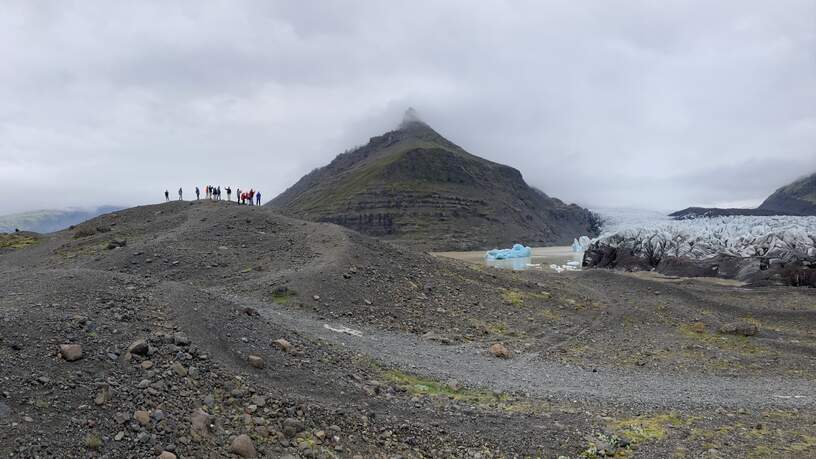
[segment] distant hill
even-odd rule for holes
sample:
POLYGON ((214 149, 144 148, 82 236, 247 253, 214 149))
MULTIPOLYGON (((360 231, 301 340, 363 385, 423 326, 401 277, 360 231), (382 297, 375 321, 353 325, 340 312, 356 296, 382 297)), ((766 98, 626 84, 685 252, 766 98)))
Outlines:
POLYGON ((670 214, 668 216, 678 219, 705 218, 727 216, 768 216, 779 215, 779 213, 770 210, 760 209, 723 208, 690 207, 670 214))
POLYGON ((792 215, 816 215, 816 173, 798 180, 777 190, 760 205, 759 209, 775 212, 791 214, 792 215))
POLYGON ((771 216, 778 215, 801 216, 816 216, 816 174, 812 174, 778 189, 756 209, 729 209, 692 207, 670 214, 670 216, 679 219, 740 215, 745 216, 771 216))
POLYGON ((39 233, 48 233, 60 230, 82 222, 99 215, 115 211, 121 209, 121 207, 109 206, 103 206, 91 209, 78 209, 74 208, 59 210, 41 210, 0 216, 0 233, 14 232, 15 230, 36 232, 39 233))
POLYGON ((576 236, 597 234, 597 221, 592 213, 576 205, 569 205, 527 185, 518 170, 473 155, 446 139, 409 111, 399 129, 372 138, 367 145, 339 155, 327 166, 314 170, 267 204, 287 214, 309 220, 336 223, 370 235, 428 250, 486 249, 520 242, 530 245, 569 244, 576 236))

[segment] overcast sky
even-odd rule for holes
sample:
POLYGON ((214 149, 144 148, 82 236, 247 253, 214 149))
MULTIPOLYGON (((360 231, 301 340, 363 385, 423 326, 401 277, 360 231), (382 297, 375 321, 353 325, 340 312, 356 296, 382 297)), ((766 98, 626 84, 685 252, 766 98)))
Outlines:
POLYGON ((694 204, 755 205, 776 188, 805 173, 816 172, 816 1, 797 1, 471 1, 173 1, 6 1, 0 7, 0 164, 1 214, 33 209, 106 204, 133 205, 161 201, 163 191, 209 183, 260 189, 266 201, 312 169, 328 163, 335 155, 397 125, 409 105, 440 133, 477 155, 518 168, 529 183, 558 198, 591 206, 622 206, 672 210, 694 204))

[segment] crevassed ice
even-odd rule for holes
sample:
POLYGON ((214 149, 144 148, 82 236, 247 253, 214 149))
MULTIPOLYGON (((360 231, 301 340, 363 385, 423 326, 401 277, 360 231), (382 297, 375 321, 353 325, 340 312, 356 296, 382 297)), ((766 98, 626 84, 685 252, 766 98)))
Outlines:
POLYGON ((625 218, 614 219, 610 225, 605 225, 601 236, 593 240, 593 244, 630 247, 636 252, 649 252, 657 256, 685 256, 698 259, 713 257, 722 254, 744 257, 757 256, 782 259, 812 257, 816 256, 816 217, 766 216, 727 216, 678 221, 664 218, 629 220, 625 218))

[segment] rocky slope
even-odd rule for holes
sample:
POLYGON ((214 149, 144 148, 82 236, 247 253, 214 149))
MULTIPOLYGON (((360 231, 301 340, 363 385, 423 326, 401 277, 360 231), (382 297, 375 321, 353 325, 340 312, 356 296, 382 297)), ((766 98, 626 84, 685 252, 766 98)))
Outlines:
POLYGON ((798 180, 777 190, 759 206, 760 210, 775 212, 782 214, 797 215, 816 215, 816 173, 798 180))
POLYGON ((365 234, 427 250, 487 249, 519 242, 534 246, 569 244, 576 236, 597 234, 595 217, 588 211, 575 205, 568 205, 527 185, 518 170, 474 156, 441 136, 423 122, 408 116, 399 129, 371 139, 367 145, 339 155, 329 165, 311 172, 267 205, 287 214, 314 221, 337 223, 365 234))
POLYGON ((783 288, 747 289, 688 280, 648 279, 597 270, 561 275, 538 272, 504 272, 433 257, 373 239, 335 225, 307 222, 278 215, 271 209, 202 200, 140 207, 104 215, 65 231, 43 236, 17 233, 0 237, 0 444, 1 457, 213 458, 220 457, 352 458, 431 457, 672 457, 747 457, 760 448, 771 457, 789 457, 811 449, 816 433, 813 351, 814 290, 783 288), (750 316, 750 325, 731 323, 750 316))

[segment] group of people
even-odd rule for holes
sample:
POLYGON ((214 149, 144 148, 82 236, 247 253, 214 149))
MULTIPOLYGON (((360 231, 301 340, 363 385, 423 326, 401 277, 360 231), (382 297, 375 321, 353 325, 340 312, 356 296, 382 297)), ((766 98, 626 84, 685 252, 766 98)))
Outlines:
MULTIPOLYGON (((257 205, 261 205, 261 192, 251 189, 248 191, 241 191, 240 189, 236 189, 236 201, 240 204, 257 205)), ((220 186, 212 186, 208 185, 204 187, 205 195, 205 199, 216 200, 221 200, 222 190, 220 186)), ((228 201, 231 201, 232 190, 229 186, 224 188, 228 201)), ((200 200, 201 190, 196 186, 195 188, 196 200, 200 200)), ((178 188, 178 200, 183 200, 183 188, 178 188)), ((164 194, 167 202, 170 201, 170 195, 168 190, 165 190, 164 194)))

